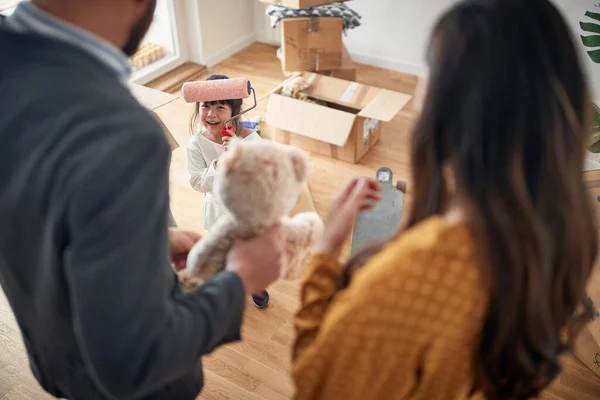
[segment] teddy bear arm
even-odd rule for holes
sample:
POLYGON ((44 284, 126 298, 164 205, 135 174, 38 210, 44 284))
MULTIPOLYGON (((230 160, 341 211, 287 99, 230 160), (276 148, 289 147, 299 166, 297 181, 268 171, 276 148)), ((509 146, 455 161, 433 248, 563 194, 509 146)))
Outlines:
POLYGON ((310 261, 311 250, 322 231, 322 221, 316 213, 303 213, 291 219, 287 218, 282 222, 282 226, 285 233, 286 241, 286 261, 282 268, 281 279, 294 280, 300 277, 310 261))
POLYGON ((206 279, 224 269, 225 265, 226 256, 232 244, 231 233, 233 229, 230 218, 225 216, 220 219, 206 235, 193 247, 188 256, 187 263, 187 270, 196 276, 206 279))

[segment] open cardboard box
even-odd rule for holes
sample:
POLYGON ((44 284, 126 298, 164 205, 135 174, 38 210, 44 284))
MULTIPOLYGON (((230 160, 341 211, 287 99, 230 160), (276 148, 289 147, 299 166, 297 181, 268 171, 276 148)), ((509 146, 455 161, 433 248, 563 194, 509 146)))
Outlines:
POLYGON ((308 151, 352 163, 358 163, 376 143, 380 140, 383 122, 389 122, 410 100, 412 96, 401 93, 313 73, 305 72, 301 76, 310 86, 305 92, 308 96, 327 102, 327 107, 281 95, 279 90, 270 96, 266 117, 266 122, 274 128, 273 136, 276 141, 304 149, 308 151))
POLYGON ((304 9, 318 6, 332 3, 337 2, 344 2, 348 0, 337 0, 339 1, 331 0, 259 0, 263 3, 272 4, 280 4, 288 8, 297 9, 304 9))
POLYGON ((136 84, 130 82, 129 86, 133 94, 143 106, 150 110, 159 123, 162 127, 167 139, 173 151, 180 146, 171 132, 162 120, 155 112, 157 109, 177 99, 177 96, 150 88, 136 84))

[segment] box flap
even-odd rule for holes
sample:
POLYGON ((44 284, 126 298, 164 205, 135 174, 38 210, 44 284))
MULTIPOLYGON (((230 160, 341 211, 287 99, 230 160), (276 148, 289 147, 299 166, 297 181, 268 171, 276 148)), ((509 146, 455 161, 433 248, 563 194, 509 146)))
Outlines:
POLYGON ((359 110, 358 116, 375 119, 386 122, 390 121, 412 98, 410 95, 370 86, 355 82, 351 82, 331 77, 305 72, 303 75, 303 79, 312 85, 306 90, 307 94, 313 97, 359 110))
POLYGON ((133 94, 143 106, 151 110, 154 110, 178 98, 177 96, 164 92, 143 86, 133 83, 129 83, 130 87, 133 94))
POLYGON ((391 121, 410 100, 411 100, 412 96, 405 94, 384 89, 382 89, 378 95, 364 108, 361 111, 358 115, 362 117, 374 119, 381 121, 387 122, 391 121))
POLYGON ((286 131, 329 143, 339 146, 344 146, 352 130, 356 116, 353 114, 276 94, 270 96, 266 117, 266 121, 269 125, 286 131))
POLYGON ((351 82, 336 78, 317 74, 309 72, 304 72, 302 76, 304 80, 312 84, 306 91, 307 94, 313 97, 337 104, 346 106, 357 110, 361 110, 371 102, 379 93, 382 89, 377 88, 355 82, 351 82))
POLYGON ((151 111, 154 116, 161 126, 173 151, 180 146, 174 136, 162 120, 156 113, 157 109, 177 99, 177 96, 164 92, 136 84, 132 83, 128 83, 132 93, 143 106, 151 111))

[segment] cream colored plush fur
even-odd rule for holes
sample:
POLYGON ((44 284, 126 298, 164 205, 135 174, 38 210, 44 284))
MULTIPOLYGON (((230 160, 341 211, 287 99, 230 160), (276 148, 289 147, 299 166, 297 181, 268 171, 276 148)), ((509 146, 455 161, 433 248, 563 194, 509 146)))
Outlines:
POLYGON ((305 212, 290 218, 286 216, 297 203, 301 189, 307 178, 309 165, 307 157, 298 149, 266 140, 252 141, 232 140, 229 150, 219 162, 213 187, 213 191, 227 209, 227 213, 222 216, 205 236, 197 243, 188 256, 187 269, 179 274, 183 288, 190 290, 200 285, 209 278, 225 268, 227 254, 235 239, 247 239, 260 235, 277 222, 281 222, 286 245, 280 279, 291 280, 299 278, 310 258, 310 249, 323 230, 323 222, 316 212, 305 212))

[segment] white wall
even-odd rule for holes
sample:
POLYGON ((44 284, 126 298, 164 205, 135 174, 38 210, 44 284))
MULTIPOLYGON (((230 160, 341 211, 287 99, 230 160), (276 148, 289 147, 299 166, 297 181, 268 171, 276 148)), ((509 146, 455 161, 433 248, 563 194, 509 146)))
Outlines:
MULTIPOLYGON (((353 0, 346 3, 363 17, 361 26, 349 31, 344 41, 355 61, 388 69, 417 74, 421 71, 425 49, 433 25, 442 12, 458 1, 456 0, 353 0)), ((594 10, 600 13, 599 0, 553 0, 560 10, 572 29, 573 35, 581 51, 581 56, 587 71, 595 96, 600 99, 600 64, 594 64, 587 55, 580 41, 579 21, 586 20, 585 15, 586 10, 594 10)), ((278 42, 276 34, 264 30, 265 6, 254 0, 255 6, 255 20, 257 40, 271 43, 278 42)))
POLYGON ((374 65, 384 68, 416 74, 420 74, 423 58, 430 32, 438 16, 457 0, 354 0, 347 4, 362 16, 362 25, 348 32, 348 36, 344 40, 355 61, 360 63, 374 65))
POLYGON ((600 102, 600 64, 595 64, 589 57, 586 52, 588 49, 582 45, 580 37, 582 34, 586 36, 591 34, 582 32, 579 25, 580 21, 585 22, 599 22, 590 19, 585 16, 586 11, 592 11, 600 14, 599 0, 552 0, 561 11, 564 17, 567 21, 572 30, 574 40, 577 42, 581 53, 581 58, 586 69, 591 87, 597 103, 600 102))
POLYGON ((201 63, 210 67, 220 62, 239 51, 247 47, 256 41, 255 22, 255 0, 188 0, 196 3, 194 11, 190 17, 196 19, 196 24, 190 24, 188 19, 187 26, 197 26, 199 21, 200 32, 190 32, 193 38, 200 35, 200 43, 192 44, 191 57, 192 61, 201 63))
MULTIPOLYGON (((344 40, 349 51, 356 62, 378 66, 383 68, 416 74, 420 73, 424 53, 429 34, 435 21, 442 11, 457 1, 455 0, 352 0, 346 4, 362 16, 361 26, 349 31, 344 40)), ((256 2, 256 12, 257 40, 265 42, 272 42, 268 32, 261 29, 261 11, 264 17, 264 5, 256 2)))

